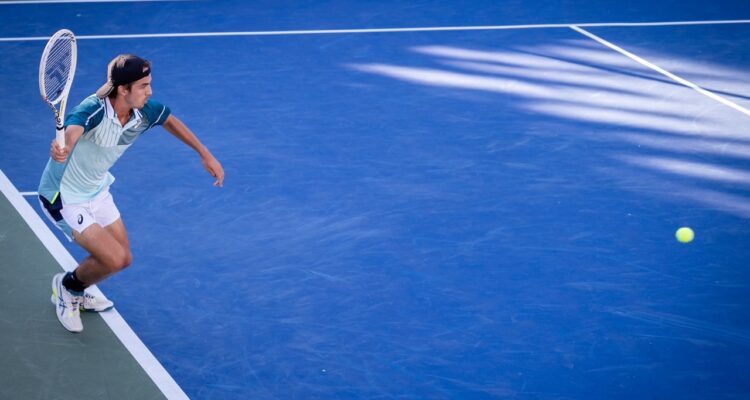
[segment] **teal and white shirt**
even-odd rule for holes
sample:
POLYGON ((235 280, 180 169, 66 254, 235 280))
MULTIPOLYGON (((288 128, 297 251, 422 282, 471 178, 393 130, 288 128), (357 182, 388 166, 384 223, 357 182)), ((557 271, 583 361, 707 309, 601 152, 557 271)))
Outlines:
POLYGON ((65 164, 61 164, 49 158, 40 182, 38 193, 51 203, 55 203, 59 193, 67 204, 87 203, 115 181, 109 170, 119 158, 134 142, 142 133, 157 125, 162 125, 170 114, 169 108, 150 99, 142 109, 134 109, 130 120, 122 127, 108 98, 102 99, 93 94, 80 103, 65 119, 65 127, 76 125, 84 127, 84 131, 65 164))

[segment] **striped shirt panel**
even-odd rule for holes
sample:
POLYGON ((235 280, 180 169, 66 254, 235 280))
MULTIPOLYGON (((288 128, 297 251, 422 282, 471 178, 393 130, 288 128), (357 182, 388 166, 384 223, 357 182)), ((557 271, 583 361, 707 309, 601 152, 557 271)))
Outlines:
POLYGON ((70 156, 64 169, 50 167, 49 162, 40 182, 40 194, 49 199, 56 194, 55 187, 61 193, 65 202, 71 204, 88 202, 114 181, 114 177, 109 173, 110 169, 122 155, 135 141, 141 134, 154 126, 163 124, 170 114, 169 108, 151 100, 140 110, 134 109, 130 119, 124 126, 121 125, 108 98, 100 99, 95 96, 91 96, 78 105, 66 119, 65 126, 78 125, 84 127, 84 132, 70 156))

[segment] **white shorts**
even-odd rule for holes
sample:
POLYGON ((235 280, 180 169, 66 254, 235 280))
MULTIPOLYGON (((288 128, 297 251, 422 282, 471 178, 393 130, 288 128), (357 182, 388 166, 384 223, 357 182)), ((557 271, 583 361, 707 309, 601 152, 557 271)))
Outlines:
MULTIPOLYGON (((44 212, 50 220, 54 222, 56 226, 62 230, 69 240, 73 241, 73 231, 80 233, 93 224, 97 224, 103 227, 110 225, 120 218, 120 214, 114 202, 111 194, 107 187, 93 199, 89 202, 74 204, 68 204, 62 198, 62 208, 53 211, 46 203, 40 200, 44 212)), ((58 198, 55 204, 61 200, 58 198)))

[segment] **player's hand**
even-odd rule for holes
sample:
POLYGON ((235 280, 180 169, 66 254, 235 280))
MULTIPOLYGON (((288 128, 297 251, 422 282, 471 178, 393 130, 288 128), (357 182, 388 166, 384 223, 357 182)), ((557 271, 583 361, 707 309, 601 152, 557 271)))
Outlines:
POLYGON ((224 175, 224 171, 222 166, 218 160, 214 156, 209 153, 207 156, 202 159, 203 164, 205 168, 212 176, 216 178, 216 181, 214 182, 214 186, 223 187, 224 175))
POLYGON ((59 147, 59 146, 56 140, 53 140, 51 144, 50 155, 56 162, 61 163, 65 163, 68 157, 70 152, 68 147, 63 148, 59 147))

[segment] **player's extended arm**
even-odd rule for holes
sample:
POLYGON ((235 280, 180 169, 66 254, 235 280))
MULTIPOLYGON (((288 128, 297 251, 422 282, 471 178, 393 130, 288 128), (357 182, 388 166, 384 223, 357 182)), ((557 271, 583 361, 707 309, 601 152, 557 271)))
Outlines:
POLYGON ((51 144, 50 156, 59 163, 64 163, 67 159, 71 151, 85 130, 82 126, 74 125, 69 125, 65 131, 65 147, 61 149, 57 144, 56 140, 53 140, 51 144))
POLYGON ((224 171, 222 166, 216 158, 212 154, 199 140, 193 132, 181 121, 173 115, 170 115, 162 125, 166 130, 196 151, 200 156, 203 164, 205 168, 212 176, 216 178, 215 186, 223 187, 224 171))

